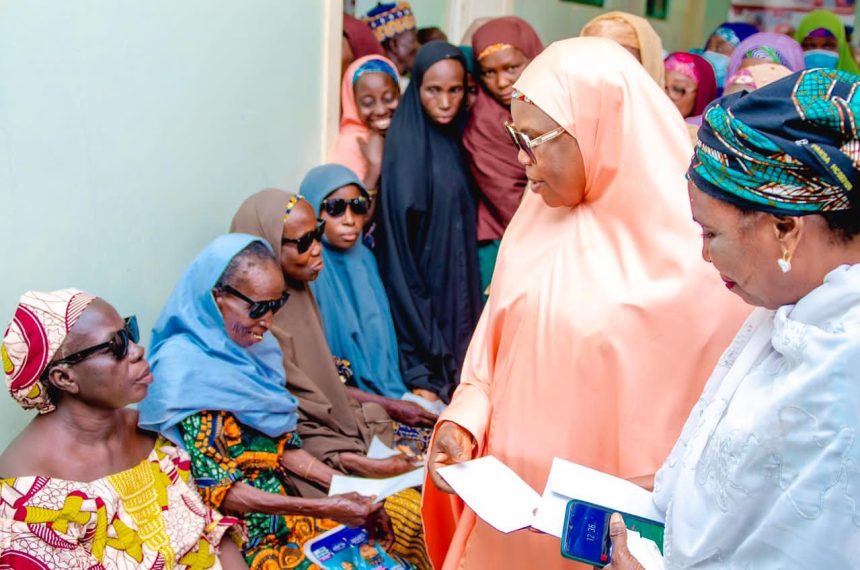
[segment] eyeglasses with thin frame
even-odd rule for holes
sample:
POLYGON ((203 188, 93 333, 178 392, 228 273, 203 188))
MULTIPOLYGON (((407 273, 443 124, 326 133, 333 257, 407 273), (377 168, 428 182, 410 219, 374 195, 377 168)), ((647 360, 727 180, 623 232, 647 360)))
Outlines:
POLYGON ((281 242, 282 246, 288 244, 288 243, 295 244, 298 253, 302 254, 308 251, 314 241, 319 241, 321 242, 325 227, 325 220, 317 219, 318 224, 316 228, 304 234, 298 238, 282 238, 281 242))
POLYGON ((504 122, 505 129, 518 149, 526 153, 529 159, 533 164, 537 164, 537 160, 533 150, 543 144, 551 141, 558 137, 565 132, 564 127, 558 127, 533 139, 524 133, 520 131, 510 122, 504 122))
POLYGON ((685 87, 674 85, 666 85, 666 91, 670 98, 677 99, 683 98, 689 94, 697 92, 697 87, 685 87))
POLYGON ((247 296, 230 285, 223 285, 220 289, 246 302, 249 306, 248 316, 252 319, 259 319, 270 312, 274 315, 284 306, 289 298, 289 292, 285 290, 279 299, 257 301, 247 296))
POLYGON ((350 200, 340 198, 336 199, 327 199, 322 202, 322 206, 329 215, 333 217, 340 217, 344 214, 348 206, 354 215, 367 215, 370 205, 369 200, 365 197, 358 197, 350 200))
POLYGON ((129 349, 130 342, 138 343, 139 339, 139 329, 136 317, 133 315, 124 319, 124 328, 114 333, 108 341, 99 344, 82 350, 52 362, 48 367, 63 364, 70 366, 77 364, 97 353, 108 350, 117 361, 122 361, 127 357, 129 349))

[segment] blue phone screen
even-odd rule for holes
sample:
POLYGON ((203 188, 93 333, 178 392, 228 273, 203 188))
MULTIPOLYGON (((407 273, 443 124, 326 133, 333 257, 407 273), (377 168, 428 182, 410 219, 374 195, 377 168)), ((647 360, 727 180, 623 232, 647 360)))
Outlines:
POLYGON ((610 559, 609 520, 612 514, 599 507, 577 502, 571 505, 567 522, 568 526, 565 536, 564 551, 579 558, 584 559, 596 565, 602 566, 608 564, 610 559))

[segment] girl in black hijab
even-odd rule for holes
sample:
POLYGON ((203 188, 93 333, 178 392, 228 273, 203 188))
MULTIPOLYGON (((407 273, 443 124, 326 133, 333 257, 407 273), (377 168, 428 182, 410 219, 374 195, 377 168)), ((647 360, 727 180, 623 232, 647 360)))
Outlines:
POLYGON ((459 378, 460 367, 481 310, 481 297, 476 248, 476 212, 472 187, 462 146, 466 66, 462 53, 450 43, 435 41, 427 44, 418 51, 412 73, 412 81, 404 94, 386 138, 380 196, 380 230, 376 250, 380 272, 389 297, 400 349, 403 376, 407 388, 424 397, 447 402, 459 378))

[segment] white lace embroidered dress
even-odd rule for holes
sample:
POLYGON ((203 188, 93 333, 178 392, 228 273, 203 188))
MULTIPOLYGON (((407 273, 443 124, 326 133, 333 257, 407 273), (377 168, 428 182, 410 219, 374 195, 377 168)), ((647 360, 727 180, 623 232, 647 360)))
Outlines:
POLYGON ((720 361, 686 423, 677 443, 656 477, 654 501, 666 513, 665 562, 667 568, 708 567, 737 568, 860 568, 860 315, 860 265, 840 267, 829 273, 822 284, 793 306, 784 306, 775 311, 755 310, 720 361))

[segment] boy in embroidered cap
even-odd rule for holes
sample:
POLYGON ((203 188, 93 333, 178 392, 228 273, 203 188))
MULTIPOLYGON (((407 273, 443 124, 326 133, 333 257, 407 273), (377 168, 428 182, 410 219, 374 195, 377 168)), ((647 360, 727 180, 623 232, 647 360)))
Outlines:
MULTIPOLYGON (((409 2, 400 2, 398 3, 379 3, 363 18, 385 50, 387 57, 396 64, 402 78, 410 73, 419 46, 416 21, 409 2)), ((405 90, 405 85, 400 86, 405 90)))

